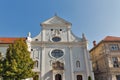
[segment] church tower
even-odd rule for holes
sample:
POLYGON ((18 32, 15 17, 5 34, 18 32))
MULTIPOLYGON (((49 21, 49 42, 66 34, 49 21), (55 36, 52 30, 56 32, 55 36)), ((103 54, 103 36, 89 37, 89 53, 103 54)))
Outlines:
POLYGON ((31 56, 36 63, 33 70, 36 72, 38 72, 39 75, 32 79, 35 80, 35 78, 38 78, 40 80, 88 80, 88 77, 90 77, 94 80, 91 63, 88 50, 87 47, 87 40, 83 33, 82 38, 77 37, 72 33, 71 28, 72 24, 56 15, 51 18, 41 23, 42 30, 41 31, 36 37, 31 38, 30 33, 29 33, 27 41, 28 47, 29 49, 27 50, 31 51, 31 56))

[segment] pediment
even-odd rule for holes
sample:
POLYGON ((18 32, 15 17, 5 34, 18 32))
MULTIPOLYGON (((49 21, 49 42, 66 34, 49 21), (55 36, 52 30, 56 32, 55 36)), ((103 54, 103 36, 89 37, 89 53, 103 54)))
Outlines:
POLYGON ((41 23, 41 25, 43 25, 46 24, 44 25, 50 24, 48 25, 52 24, 65 25, 71 25, 71 23, 57 16, 55 16, 41 23))

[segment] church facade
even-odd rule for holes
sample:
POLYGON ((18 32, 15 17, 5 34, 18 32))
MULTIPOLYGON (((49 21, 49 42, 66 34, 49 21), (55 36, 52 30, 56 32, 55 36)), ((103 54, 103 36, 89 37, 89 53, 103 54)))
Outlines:
POLYGON ((57 16, 53 16, 53 17, 41 23, 42 30, 41 31, 37 36, 32 38, 30 33, 29 33, 26 41, 28 46, 28 50, 31 52, 31 56, 36 63, 34 68, 33 70, 39 74, 32 79, 33 80, 88 80, 89 76, 90 77, 94 80, 94 77, 92 69, 91 61, 89 56, 89 52, 87 48, 87 40, 83 33, 81 38, 77 37, 72 33, 71 28, 71 23, 57 16))

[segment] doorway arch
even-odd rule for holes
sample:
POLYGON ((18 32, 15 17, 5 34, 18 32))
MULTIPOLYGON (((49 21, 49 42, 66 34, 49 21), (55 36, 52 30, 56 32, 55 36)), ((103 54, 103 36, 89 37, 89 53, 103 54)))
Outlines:
POLYGON ((77 80, 82 80, 82 75, 77 75, 77 80))
POLYGON ((55 80, 62 80, 62 76, 60 74, 56 74, 55 76, 55 80))

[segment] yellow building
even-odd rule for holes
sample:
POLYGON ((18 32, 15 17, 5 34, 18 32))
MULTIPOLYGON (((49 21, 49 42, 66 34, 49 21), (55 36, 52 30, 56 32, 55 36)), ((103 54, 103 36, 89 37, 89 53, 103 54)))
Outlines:
POLYGON ((108 36, 106 37, 97 44, 95 43, 97 42, 93 41, 94 46, 90 51, 90 53, 92 61, 93 68, 95 76, 96 79, 94 80, 120 80, 120 37, 108 36))

